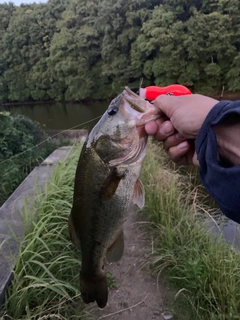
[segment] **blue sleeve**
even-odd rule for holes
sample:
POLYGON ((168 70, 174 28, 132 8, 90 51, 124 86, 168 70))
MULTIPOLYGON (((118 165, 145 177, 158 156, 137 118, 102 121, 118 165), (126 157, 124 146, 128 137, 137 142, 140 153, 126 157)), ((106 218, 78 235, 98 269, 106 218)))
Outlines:
POLYGON ((203 184, 207 191, 213 198, 219 206, 223 213, 229 218, 240 224, 240 165, 225 167, 221 166, 218 162, 218 154, 216 137, 212 127, 214 125, 219 124, 230 115, 240 115, 240 100, 237 101, 222 101, 218 103, 211 109, 201 128, 196 140, 196 151, 200 165, 200 176, 203 184))

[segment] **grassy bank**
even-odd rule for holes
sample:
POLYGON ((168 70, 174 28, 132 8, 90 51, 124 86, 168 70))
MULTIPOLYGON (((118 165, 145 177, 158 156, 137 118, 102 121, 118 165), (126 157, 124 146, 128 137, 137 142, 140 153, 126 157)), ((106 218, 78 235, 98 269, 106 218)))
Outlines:
MULTIPOLYGON (((150 231, 154 237, 153 251, 154 255, 153 269, 156 276, 163 275, 168 280, 176 294, 173 307, 177 320, 220 320, 240 319, 240 254, 223 241, 215 240, 211 234, 207 232, 199 217, 204 212, 199 208, 198 197, 198 189, 189 184, 189 179, 178 170, 170 169, 165 158, 159 147, 152 145, 148 152, 142 173, 142 178, 146 191, 146 209, 155 226, 150 231)), ((62 319, 90 319, 90 315, 85 312, 79 294, 79 267, 80 263, 79 254, 70 242, 67 227, 67 218, 70 211, 72 199, 74 174, 79 153, 79 148, 74 157, 70 157, 65 161, 59 164, 50 182, 46 187, 44 194, 37 196, 33 208, 26 207, 24 214, 28 228, 26 235, 14 273, 14 279, 9 292, 9 296, 4 307, 5 315, 4 319, 25 320, 62 319), (39 216, 33 224, 31 218, 36 211, 39 216)))
POLYGON ((156 223, 156 227, 152 231, 155 236, 154 249, 154 261, 153 268, 156 275, 163 274, 168 280, 177 293, 173 307, 178 320, 196 319, 207 320, 220 320, 240 319, 240 254, 222 240, 215 240, 211 233, 207 233, 203 223, 200 223, 200 216, 204 214, 198 203, 198 189, 189 184, 189 179, 178 170, 170 170, 166 163, 163 153, 159 147, 153 146, 148 153, 142 174, 142 178, 146 189, 146 208, 150 219, 156 223))
MULTIPOLYGON (((74 157, 69 157, 66 161, 59 163, 53 175, 50 183, 46 186, 44 194, 37 196, 33 208, 26 207, 24 214, 27 228, 24 243, 23 243, 14 273, 14 278, 4 307, 5 313, 5 319, 36 319, 40 320, 47 319, 84 319, 86 315, 84 309, 79 293, 79 269, 80 263, 79 254, 70 242, 67 227, 67 220, 71 207, 73 191, 73 183, 77 160, 79 153, 79 148, 74 157), (38 217, 36 222, 31 222, 33 217, 36 212, 38 217)), ((86 319, 91 319, 88 315, 86 319)))

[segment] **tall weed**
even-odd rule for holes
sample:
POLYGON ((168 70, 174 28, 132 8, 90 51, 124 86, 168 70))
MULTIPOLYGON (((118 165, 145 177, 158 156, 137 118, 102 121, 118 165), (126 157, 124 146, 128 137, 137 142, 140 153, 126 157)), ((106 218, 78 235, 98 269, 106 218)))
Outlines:
POLYGON ((74 176, 79 152, 75 152, 75 156, 69 156, 67 160, 59 163, 51 179, 50 183, 46 184, 44 193, 37 196, 32 207, 27 206, 23 214, 26 219, 27 230, 23 245, 21 247, 19 256, 14 273, 14 278, 4 307, 6 319, 60 319, 83 319, 85 316, 84 308, 79 295, 79 277, 80 257, 79 253, 74 247, 70 241, 67 226, 68 215, 70 213, 72 200, 74 176))
POLYGON ((240 319, 240 254, 229 244, 222 239, 216 239, 204 222, 207 218, 200 206, 198 199, 198 188, 193 186, 189 181, 188 176, 182 174, 180 169, 169 168, 166 163, 166 158, 160 147, 152 145, 147 155, 142 174, 143 181, 146 188, 146 209, 151 220, 155 222, 156 226, 152 231, 155 235, 154 255, 155 259, 153 264, 156 275, 164 274, 177 292, 174 308, 179 320, 183 319, 220 320, 240 319))

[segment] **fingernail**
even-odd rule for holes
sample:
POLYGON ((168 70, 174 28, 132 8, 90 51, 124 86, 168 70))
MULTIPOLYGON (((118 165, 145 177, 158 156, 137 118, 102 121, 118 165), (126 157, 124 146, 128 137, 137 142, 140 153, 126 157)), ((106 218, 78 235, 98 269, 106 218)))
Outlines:
POLYGON ((168 123, 167 125, 165 125, 161 128, 160 129, 160 133, 164 135, 168 135, 172 133, 173 131, 172 125, 171 127, 168 123))
POLYGON ((178 149, 186 149, 188 147, 188 143, 189 142, 185 141, 183 142, 178 145, 177 146, 178 149))
POLYGON ((146 123, 145 127, 145 131, 148 133, 146 134, 153 135, 156 133, 157 127, 158 127, 156 123, 152 121, 151 121, 147 123, 146 123))

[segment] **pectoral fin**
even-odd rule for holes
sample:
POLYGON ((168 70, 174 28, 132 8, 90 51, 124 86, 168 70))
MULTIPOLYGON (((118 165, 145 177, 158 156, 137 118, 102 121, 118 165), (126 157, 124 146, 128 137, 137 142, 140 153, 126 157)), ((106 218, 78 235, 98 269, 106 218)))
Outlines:
POLYGON ((106 179, 103 185, 100 192, 103 200, 109 200, 115 193, 121 180, 125 177, 124 175, 120 174, 116 168, 114 168, 112 172, 110 174, 106 179))
POLYGON ((132 196, 132 200, 133 204, 136 204, 141 210, 144 206, 145 202, 145 192, 144 187, 141 181, 138 179, 135 184, 134 187, 132 196))
POLYGON ((119 261, 121 258, 123 254, 124 250, 124 234, 122 228, 121 230, 117 237, 111 246, 108 248, 106 256, 106 259, 108 263, 115 262, 119 261))

